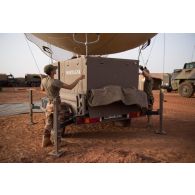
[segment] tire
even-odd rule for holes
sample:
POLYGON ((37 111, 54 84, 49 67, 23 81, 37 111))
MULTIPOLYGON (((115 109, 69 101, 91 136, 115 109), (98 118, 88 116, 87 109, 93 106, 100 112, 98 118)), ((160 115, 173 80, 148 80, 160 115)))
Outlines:
MULTIPOLYGON (((72 106, 68 104, 64 103, 61 103, 61 108, 64 112, 64 120, 66 120, 73 116, 74 113, 73 112, 72 106)), ((67 126, 63 127, 63 129, 61 133, 62 138, 66 137, 66 127, 67 126)))
POLYGON ((194 88, 192 84, 188 82, 183 82, 185 83, 181 83, 178 90, 179 94, 183 97, 187 97, 188 98, 192 97, 194 92, 194 88))
POLYGON ((31 85, 31 87, 36 87, 36 83, 32 82, 31 85))
POLYGON ((168 93, 172 92, 172 90, 173 89, 169 88, 167 90, 168 93))
POLYGON ((114 125, 118 127, 130 127, 131 125, 131 119, 128 119, 124 120, 114 121, 114 125))

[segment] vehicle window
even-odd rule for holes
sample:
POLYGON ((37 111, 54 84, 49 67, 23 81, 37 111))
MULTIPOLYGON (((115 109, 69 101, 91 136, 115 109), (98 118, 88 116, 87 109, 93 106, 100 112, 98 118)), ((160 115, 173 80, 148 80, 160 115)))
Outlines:
POLYGON ((189 63, 191 64, 186 64, 186 69, 190 69, 195 68, 195 63, 189 63))

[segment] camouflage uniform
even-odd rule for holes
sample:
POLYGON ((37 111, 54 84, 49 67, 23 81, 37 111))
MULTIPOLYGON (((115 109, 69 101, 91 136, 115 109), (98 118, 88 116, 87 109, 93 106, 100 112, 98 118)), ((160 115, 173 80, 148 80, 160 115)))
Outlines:
MULTIPOLYGON (((53 129, 53 112, 54 108, 53 101, 56 97, 57 102, 56 102, 58 106, 58 124, 63 124, 64 114, 61 108, 61 102, 59 94, 59 92, 63 85, 63 82, 59 81, 60 80, 53 79, 49 76, 47 76, 47 77, 43 79, 41 84, 42 86, 46 92, 47 96, 49 100, 49 101, 46 107, 46 117, 44 131, 44 136, 50 138, 51 133, 53 129)), ((59 128, 59 133, 58 131, 59 138, 63 129, 59 128)))
MULTIPOLYGON (((53 129, 53 107, 54 107, 53 103, 49 101, 46 107, 46 117, 44 130, 44 134, 46 137, 50 137, 51 132, 53 129)), ((61 102, 59 101, 57 101, 58 111, 58 124, 63 124, 64 120, 64 112, 61 108, 61 102)), ((59 134, 58 136, 60 137, 63 130, 60 126, 59 128, 59 130, 58 134, 59 134)))
POLYGON ((148 109, 150 110, 154 109, 153 108, 154 99, 152 91, 153 85, 153 79, 151 78, 146 78, 145 76, 144 89, 144 90, 147 95, 148 105, 148 109))

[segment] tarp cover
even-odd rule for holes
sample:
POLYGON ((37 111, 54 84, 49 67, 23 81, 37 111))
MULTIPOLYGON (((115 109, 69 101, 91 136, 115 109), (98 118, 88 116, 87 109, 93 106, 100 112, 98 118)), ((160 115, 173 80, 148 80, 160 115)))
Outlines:
POLYGON ((34 33, 30 35, 26 34, 27 38, 33 42, 37 42, 38 39, 43 41, 49 44, 45 46, 51 45, 52 50, 53 52, 53 48, 57 47, 67 51, 82 55, 86 55, 86 48, 84 43, 86 42, 86 34, 87 34, 87 42, 90 43, 95 42, 92 44, 88 44, 88 55, 100 55, 111 54, 121 52, 135 48, 143 44, 156 35, 156 33, 99 33, 44 33, 34 33), (35 36, 33 39, 33 35, 35 36), (99 41, 98 39, 99 36, 99 41))
POLYGON ((115 102, 121 101, 126 105, 137 105, 141 107, 142 108, 146 108, 148 107, 147 96, 145 92, 143 91, 138 90, 134 88, 123 88, 119 86, 109 85, 111 86, 106 86, 103 88, 98 89, 94 89, 90 90, 88 98, 88 103, 91 107, 95 107, 100 106, 107 105, 111 104, 115 102))

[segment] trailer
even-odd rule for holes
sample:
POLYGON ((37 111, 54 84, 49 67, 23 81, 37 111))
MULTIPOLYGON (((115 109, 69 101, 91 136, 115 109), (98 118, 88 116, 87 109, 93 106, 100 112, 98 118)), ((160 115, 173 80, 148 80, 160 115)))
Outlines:
MULTIPOLYGON (((54 63, 55 66, 58 66, 56 78, 68 84, 72 83, 79 75, 83 74, 85 75, 85 79, 81 81, 75 88, 71 90, 61 89, 60 94, 62 105, 62 109, 64 112, 64 123, 59 125, 64 128, 63 137, 64 135, 66 126, 70 124, 75 124, 77 125, 95 123, 109 121, 120 121, 121 125, 125 126, 130 125, 131 119, 137 117, 145 116, 149 114, 159 115, 159 110, 149 111, 148 112, 147 97, 144 91, 138 90, 139 72, 139 64, 138 60, 118 59, 104 57, 83 56, 76 58, 54 63)), ((42 99, 42 108, 45 109, 47 102, 47 98, 42 99)))

